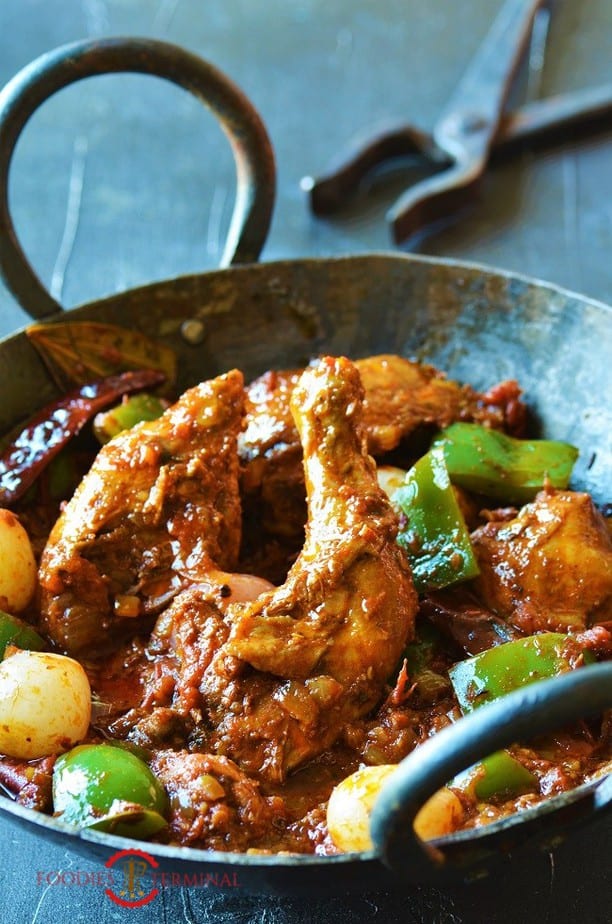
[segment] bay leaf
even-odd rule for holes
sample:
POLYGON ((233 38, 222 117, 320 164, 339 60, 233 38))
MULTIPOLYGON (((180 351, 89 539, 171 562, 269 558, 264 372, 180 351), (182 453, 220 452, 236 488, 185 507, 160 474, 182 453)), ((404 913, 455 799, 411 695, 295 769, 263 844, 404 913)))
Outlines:
POLYGON ((106 323, 86 321, 70 321, 48 324, 35 324, 26 328, 26 334, 41 356, 58 387, 63 391, 93 380, 126 371, 142 368, 162 371, 166 376, 166 388, 171 387, 176 377, 177 358, 174 350, 137 331, 106 323))

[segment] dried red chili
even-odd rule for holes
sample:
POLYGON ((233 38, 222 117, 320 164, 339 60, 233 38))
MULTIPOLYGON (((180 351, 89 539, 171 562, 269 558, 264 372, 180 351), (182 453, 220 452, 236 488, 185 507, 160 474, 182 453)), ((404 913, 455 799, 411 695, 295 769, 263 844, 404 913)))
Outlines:
POLYGON ((57 401, 48 405, 32 418, 18 436, 8 445, 0 456, 0 505, 9 506, 17 501, 31 485, 40 473, 66 444, 97 413, 119 399, 122 395, 158 386, 166 379, 164 373, 154 370, 144 369, 113 375, 82 386, 70 392, 57 401))

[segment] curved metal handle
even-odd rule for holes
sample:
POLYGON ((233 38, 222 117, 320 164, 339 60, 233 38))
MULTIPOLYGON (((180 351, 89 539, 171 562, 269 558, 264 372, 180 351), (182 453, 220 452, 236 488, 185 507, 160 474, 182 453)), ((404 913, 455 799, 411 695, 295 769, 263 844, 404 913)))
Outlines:
POLYGON ((8 184, 11 160, 19 136, 28 119, 43 102, 59 90, 84 78, 101 74, 128 72, 149 74, 163 78, 186 89, 203 102, 219 120, 233 150, 237 173, 236 200, 221 265, 256 261, 265 242, 271 219, 275 195, 275 166, 273 150, 262 120, 248 99, 230 79, 209 63, 179 47, 155 40, 134 38, 112 38, 101 40, 88 40, 66 45, 41 56, 17 74, 0 92, 0 271, 7 286, 22 306, 32 317, 41 318, 62 310, 42 284, 29 263, 18 241, 9 211, 8 184))
POLYGON ((563 836, 564 828, 612 805, 612 777, 543 802, 538 806, 481 828, 464 831, 428 842, 421 841, 414 832, 413 821, 426 800, 458 773, 500 748, 600 712, 612 705, 612 662, 579 668, 560 677, 532 684, 478 709, 427 741, 405 759, 383 788, 373 810, 371 822, 372 839, 383 861, 413 881, 438 883, 481 875, 490 860, 497 859, 515 847, 543 843, 548 847, 563 836))

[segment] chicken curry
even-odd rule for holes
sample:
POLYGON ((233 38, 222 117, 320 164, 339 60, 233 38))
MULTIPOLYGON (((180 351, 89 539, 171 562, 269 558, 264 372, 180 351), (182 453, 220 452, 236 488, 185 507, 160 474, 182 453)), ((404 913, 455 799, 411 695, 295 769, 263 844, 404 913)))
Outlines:
MULTIPOLYGON (((517 382, 502 382, 484 394, 450 380, 433 367, 386 354, 358 360, 322 356, 304 370, 270 371, 246 386, 238 369, 199 384, 131 426, 117 425, 118 410, 98 414, 94 428, 105 444, 93 451, 88 426, 45 468, 19 498, 8 492, 16 442, 0 464, 0 529, 0 556, 13 571, 0 577, 0 640, 7 644, 0 670, 0 783, 19 802, 74 824, 172 844, 223 850, 330 854, 369 847, 367 813, 381 784, 407 754, 462 715, 523 684, 611 657, 612 544, 608 521, 589 496, 568 487, 577 450, 566 444, 526 438, 527 414, 517 382), (38 684, 44 701, 32 702, 29 689, 38 684)), ((423 811, 418 830, 423 838, 485 824, 609 771, 612 722, 609 715, 500 751, 447 784, 423 811)))

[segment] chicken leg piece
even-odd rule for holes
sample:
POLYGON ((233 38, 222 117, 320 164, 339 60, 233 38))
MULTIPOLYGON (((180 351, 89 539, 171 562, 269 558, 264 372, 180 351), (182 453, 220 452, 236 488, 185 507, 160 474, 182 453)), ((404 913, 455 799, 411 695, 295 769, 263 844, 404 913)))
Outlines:
POLYGON ((214 582, 215 568, 235 570, 241 537, 241 512, 238 485, 237 435, 241 426, 244 393, 242 373, 233 371, 190 389, 156 421, 143 423, 121 434, 104 446, 57 522, 42 555, 40 571, 42 624, 53 640, 67 652, 95 658, 124 639, 150 627, 153 618, 184 587, 203 577, 214 582))
MULTIPOLYGON (((259 772, 273 780, 282 780, 288 771, 325 750, 337 739, 348 722, 367 713, 378 702, 413 633, 417 599, 408 565, 396 541, 397 521, 387 497, 378 486, 374 462, 366 452, 361 423, 363 391, 358 370, 347 358, 324 358, 304 372, 292 394, 291 405, 302 443, 309 511, 305 545, 282 586, 258 597, 250 604, 230 604, 224 619, 230 633, 199 678, 202 709, 213 732, 205 741, 206 748, 231 757, 249 772, 259 772)), ((194 591, 185 592, 192 604, 194 591)), ((175 619, 174 632, 181 634, 175 619)))
MULTIPOLYGON (((469 420, 519 434, 525 411, 516 382, 505 382, 486 395, 446 378, 432 366, 411 361, 400 356, 383 354, 355 360, 365 392, 362 417, 369 453, 378 458, 393 450, 422 426, 445 427, 456 420, 469 420)), ((301 542, 306 515, 302 452, 290 405, 290 397, 301 375, 300 370, 266 372, 247 387, 245 408, 246 426, 239 438, 239 450, 243 466, 242 483, 247 513, 251 510, 259 532, 261 522, 271 536, 301 542)))

